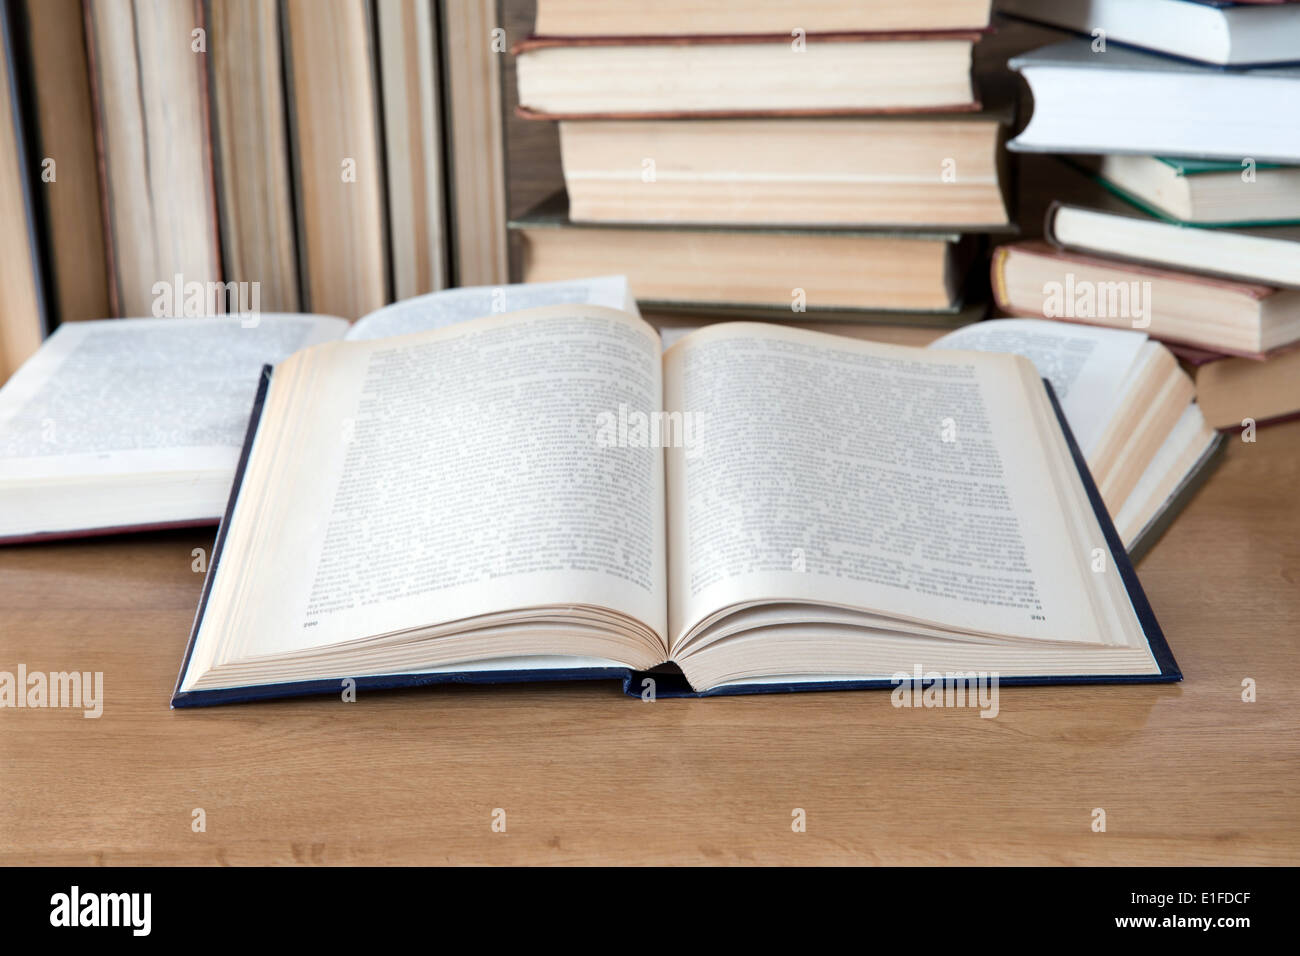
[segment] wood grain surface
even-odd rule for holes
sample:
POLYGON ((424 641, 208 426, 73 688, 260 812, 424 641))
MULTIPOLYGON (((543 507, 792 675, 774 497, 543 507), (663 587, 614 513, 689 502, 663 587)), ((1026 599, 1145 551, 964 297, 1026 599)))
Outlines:
MULTIPOLYGON (((178 532, 0 549, 0 669, 103 671, 106 702, 99 720, 72 710, 0 710, 0 864, 731 863, 1300 864, 1300 739, 1295 690, 1300 651, 1300 422, 1261 429, 1253 445, 1232 436, 1223 464, 1140 566, 1139 575, 1186 679, 1179 685, 1003 688, 997 719, 982 719, 976 709, 894 709, 886 692, 794 694, 643 703, 608 683, 458 687, 362 694, 355 703, 312 698, 177 712, 167 708, 202 583, 191 550, 211 547, 212 533, 178 532), (1257 702, 1241 701, 1244 678, 1257 681, 1257 702), (1106 810, 1107 832, 1092 832, 1093 809, 1106 810), (806 811, 807 831, 790 829, 795 808, 806 811), (194 809, 206 814, 206 832, 192 832, 194 809), (505 810, 506 832, 491 828, 496 809, 505 810)), ((538 199, 558 182, 550 127, 509 120, 512 211, 538 199)), ((935 331, 878 329, 857 334, 922 345, 935 331)), ((531 21, 531 4, 508 2, 510 41, 531 21)), ((1059 181, 1055 174, 1021 179, 1029 200, 1059 181)), ((1029 235, 1041 216, 1022 196, 1021 221, 1029 235)))
POLYGON ((1003 688, 997 719, 981 719, 976 709, 895 709, 885 692, 796 694, 647 703, 626 697, 611 683, 449 688, 364 694, 354 703, 320 698, 172 712, 167 707, 203 576, 192 571, 192 549, 210 547, 210 533, 181 532, 0 549, 0 670, 103 670, 106 702, 99 720, 72 710, 0 709, 0 864, 255 863, 1188 863, 1300 863, 1300 748, 1294 692, 1300 637, 1300 422, 1260 430, 1254 445, 1233 437, 1225 462, 1138 570, 1186 678, 1180 685, 1003 688), (1259 684, 1256 703, 1241 701, 1241 682, 1249 676, 1259 684), (791 832, 793 809, 806 810, 807 833, 791 832), (1107 811, 1107 832, 1090 829, 1096 807, 1107 811), (206 833, 191 831, 194 808, 206 813, 206 833), (492 813, 506 812, 506 832, 492 832, 492 813))

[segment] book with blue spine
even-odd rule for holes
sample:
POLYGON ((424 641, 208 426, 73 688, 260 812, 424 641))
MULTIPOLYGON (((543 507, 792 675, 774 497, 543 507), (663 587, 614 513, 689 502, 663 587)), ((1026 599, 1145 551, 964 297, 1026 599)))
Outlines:
POLYGON ((616 679, 631 693, 661 696, 889 687, 915 672, 997 674, 1002 684, 1173 681, 1181 676, 1059 406, 1030 360, 1011 354, 915 349, 759 323, 719 323, 689 334, 664 352, 656 331, 633 314, 597 306, 563 305, 481 318, 436 331, 365 342, 328 343, 300 352, 265 374, 173 699, 174 707, 447 682, 616 679))

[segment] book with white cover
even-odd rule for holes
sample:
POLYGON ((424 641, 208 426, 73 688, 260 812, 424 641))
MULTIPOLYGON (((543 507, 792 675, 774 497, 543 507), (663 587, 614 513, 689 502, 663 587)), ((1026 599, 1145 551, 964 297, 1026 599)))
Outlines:
POLYGON ((1014 151, 1163 155, 1239 161, 1246 156, 1260 162, 1300 163, 1300 125, 1295 120, 1295 104, 1300 97, 1300 67, 1266 67, 1243 71, 1230 71, 1113 45, 1095 53, 1090 40, 1080 36, 1012 58, 1007 65, 1022 74, 1033 95, 1033 112, 1027 127, 1007 145, 1014 151))
POLYGON ((1044 228, 1044 236, 1065 249, 1167 267, 1173 269, 1215 275, 1273 287, 1300 288, 1300 227, 1269 227, 1232 230, 1189 227, 1149 217, 1133 207, 1098 209, 1058 202, 1049 208, 1044 228))
POLYGON ((1289 4, 1235 4, 1212 0, 997 0, 998 12, 1067 29, 1092 36, 1098 30, 1108 41, 1124 43, 1222 66, 1248 66, 1300 62, 1300 6, 1289 4))

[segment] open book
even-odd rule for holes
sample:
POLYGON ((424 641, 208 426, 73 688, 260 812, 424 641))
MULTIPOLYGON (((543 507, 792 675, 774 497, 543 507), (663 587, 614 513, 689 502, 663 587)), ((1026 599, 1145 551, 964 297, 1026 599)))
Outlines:
POLYGON ((353 323, 326 316, 271 314, 88 321, 62 325, 0 391, 0 543, 176 526, 215 524, 224 511, 262 367, 279 361, 303 347, 338 339, 365 340, 435 328, 473 317, 548 304, 592 303, 636 311, 625 278, 618 276, 568 282, 454 289, 409 299, 381 309, 353 323))
POLYGON ((569 305, 480 318, 439 330, 377 341, 333 342, 300 351, 264 377, 173 700, 175 707, 309 693, 439 682, 623 676, 673 662, 698 694, 887 685, 899 672, 995 672, 1003 682, 1175 680, 1181 677, 1059 410, 1032 363, 1017 355, 908 348, 759 323, 721 323, 688 335, 664 352, 657 331, 633 314, 601 307, 569 305))
POLYGON ((1101 328, 1037 319, 1001 319, 974 324, 939 338, 929 347, 1011 352, 1028 357, 1052 386, 1124 545, 1135 562, 1158 538, 1173 516, 1209 473, 1223 440, 1207 422, 1194 398, 1194 384, 1169 350, 1140 331, 1101 328))

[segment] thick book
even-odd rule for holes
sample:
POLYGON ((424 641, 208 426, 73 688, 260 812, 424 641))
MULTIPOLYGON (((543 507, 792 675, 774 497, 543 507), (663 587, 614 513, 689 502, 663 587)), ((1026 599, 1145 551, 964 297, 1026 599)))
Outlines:
POLYGON ((508 215, 506 139, 502 119, 502 69, 497 42, 497 5, 442 0, 438 4, 441 64, 445 85, 445 147, 451 260, 454 265, 455 284, 465 287, 509 282, 508 240, 505 224, 508 215))
POLYGON ((34 190, 35 176, 26 137, 16 58, 16 34, 8 6, 0 3, 0 383, 38 349, 50 325, 43 266, 37 235, 37 197, 34 190))
POLYGON ((1222 441, 1194 398, 1193 382, 1169 349, 1138 331, 1100 328, 1037 319, 998 319, 966 327, 935 340, 929 347, 1010 352, 1028 357, 1051 384, 1123 544, 1135 562, 1146 553, 1217 462, 1222 441))
POLYGON ((1300 341, 1300 290, 1244 282, 1088 254, 1064 251, 1044 241, 1033 240, 996 247, 991 260, 991 283, 996 304, 1007 314, 1033 318, 1045 318, 1143 331, 1164 342, 1261 360, 1300 341))
POLYGON ((378 0, 376 10, 386 169, 389 245, 392 262, 394 298, 402 299, 443 289, 451 285, 447 225, 446 166, 443 154, 444 133, 439 25, 433 3, 410 3, 405 0, 378 0))
POLYGON ((425 683, 618 677, 641 693, 646 671, 672 663, 688 684, 662 690, 706 694, 890 686, 915 672, 996 675, 1002 683, 1177 681, 1179 672, 1061 411, 1032 363, 1018 355, 891 346, 774 325, 723 322, 688 335, 663 352, 657 331, 629 312, 591 306, 557 306, 477 319, 437 331, 378 341, 330 343, 298 352, 264 379, 174 695, 175 706, 425 683))
POLYGON ((1033 111, 1027 127, 1007 145, 1011 150, 1080 153, 1165 155, 1237 161, 1247 157, 1259 162, 1300 163, 1300 125, 1294 121, 1294 105, 1300 93, 1300 67, 1262 67, 1249 70, 1226 70, 1117 46, 1094 52, 1091 40, 1080 37, 1044 47, 1008 60, 1008 67, 1022 74, 1033 96, 1033 111))
POLYGON ((600 225, 572 221, 562 192, 508 223, 518 239, 524 282, 549 282, 596 274, 624 274, 642 308, 757 308, 783 312, 794 321, 806 313, 867 312, 953 315, 966 305, 972 278, 986 279, 984 268, 971 269, 980 252, 978 237, 919 229, 893 231, 756 226, 744 227, 612 223, 600 225))
POLYGON ((1212 227, 1240 227, 1300 224, 1300 167, 1257 162, 1248 158, 1234 161, 1196 160, 1149 156, 1109 155, 1080 159, 1108 189, 1152 214, 1185 224, 1212 227))
POLYGON ((1216 65, 1240 67, 1300 62, 1300 6, 1293 4, 1251 4, 1229 3, 1222 0, 999 0, 998 12, 1090 35, 1101 30, 1108 42, 1119 42, 1216 65))
POLYGON ((978 110, 979 104, 971 75, 973 50, 980 33, 875 33, 791 34, 787 31, 773 36, 584 37, 580 38, 530 37, 515 45, 520 116, 540 119, 726 117, 761 115, 855 115, 978 110))
POLYGON ((302 308, 298 271, 298 243, 295 234, 294 203, 281 50, 280 9, 256 0, 211 0, 207 7, 213 41, 210 59, 210 81, 224 280, 258 284, 260 308, 277 312, 297 312, 302 308))
POLYGON ((288 115, 292 140, 293 176, 305 308, 354 320, 388 302, 390 269, 384 203, 385 190, 378 69, 376 62, 372 5, 364 0, 335 0, 326 13, 313 0, 287 0, 282 6, 288 115))
POLYGON ((1282 288, 1300 288, 1300 227, 1280 227, 1231 230, 1194 228, 1155 219, 1128 205, 1099 209, 1057 201, 1049 208, 1044 225, 1044 238, 1067 250, 1282 288))
POLYGON ((83 6, 80 0, 28 0, 8 5, 21 47, 26 40, 26 70, 19 70, 19 86, 31 91, 33 128, 28 145, 28 156, 39 159, 41 184, 34 192, 42 226, 38 229, 49 288, 48 307, 51 327, 61 322, 100 318, 110 314, 108 266, 101 206, 101 183, 96 146, 83 6))
POLYGON ((1004 197, 1005 157, 1002 145, 1011 110, 987 109, 982 112, 916 116, 658 120, 566 120, 559 123, 562 167, 574 222, 853 227, 925 227, 935 231, 991 232, 1008 230, 1011 220, 1004 197))
POLYGON ((1250 423, 1260 426, 1300 418, 1300 348, 1293 348, 1275 355, 1262 362, 1240 357, 1204 354, 1192 356, 1183 353, 1179 355, 1195 384, 1198 403, 1211 427, 1225 431, 1238 431, 1250 423))
POLYGON ((858 0, 802 0, 794 17, 788 0, 712 0, 704 5, 697 0, 658 0, 654 3, 614 3, 603 0, 537 0, 534 32, 540 35, 569 37, 588 36, 615 36, 644 37, 690 33, 709 35, 789 33, 797 27, 809 32, 960 30, 984 29, 989 24, 992 0, 929 0, 923 3, 863 3, 858 0))
POLYGON ((339 318, 301 314, 266 314, 87 321, 62 325, 0 391, 0 544, 217 523, 226 504, 260 370, 309 345, 345 338, 354 341, 427 330, 474 317, 545 304, 587 302, 635 310, 622 276, 527 286, 461 288, 408 299, 376 311, 351 326, 339 318))
POLYGON ((157 285, 179 274, 198 282, 218 281, 222 276, 210 109, 207 49, 195 49, 194 29, 209 30, 203 4, 165 0, 124 0, 115 4, 85 3, 86 41, 103 197, 112 316, 151 315, 157 285))

